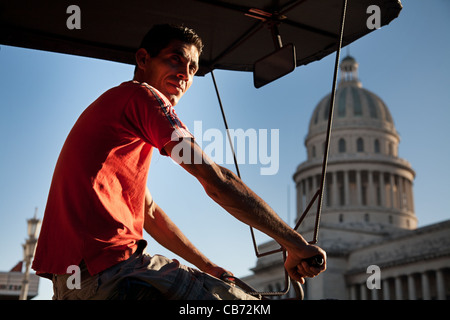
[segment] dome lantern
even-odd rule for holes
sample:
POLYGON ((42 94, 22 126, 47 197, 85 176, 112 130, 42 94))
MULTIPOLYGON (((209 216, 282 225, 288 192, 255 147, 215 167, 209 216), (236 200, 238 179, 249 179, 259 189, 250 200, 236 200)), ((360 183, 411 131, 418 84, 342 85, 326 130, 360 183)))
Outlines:
POLYGON ((346 84, 350 84, 355 85, 358 87, 362 87, 362 85, 358 77, 358 66, 359 66, 357 62, 353 57, 349 56, 347 56, 342 60, 340 65, 341 77, 339 84, 339 86, 345 85, 346 84))

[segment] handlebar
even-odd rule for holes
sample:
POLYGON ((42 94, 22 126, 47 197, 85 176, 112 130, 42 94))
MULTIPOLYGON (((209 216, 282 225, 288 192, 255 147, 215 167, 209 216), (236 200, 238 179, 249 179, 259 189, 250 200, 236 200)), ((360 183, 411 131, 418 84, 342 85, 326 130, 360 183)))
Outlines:
POLYGON ((310 266, 315 267, 321 267, 324 263, 324 261, 322 257, 323 256, 317 255, 306 259, 305 260, 310 266))

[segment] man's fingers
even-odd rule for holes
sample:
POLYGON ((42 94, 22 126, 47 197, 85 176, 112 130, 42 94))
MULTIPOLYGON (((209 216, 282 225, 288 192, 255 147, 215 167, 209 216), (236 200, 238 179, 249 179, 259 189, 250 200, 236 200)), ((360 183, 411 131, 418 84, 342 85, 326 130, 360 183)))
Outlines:
POLYGON ((285 265, 285 267, 291 278, 303 284, 306 280, 303 278, 309 277, 311 278, 316 276, 322 272, 326 269, 326 258, 325 254, 321 249, 314 246, 309 246, 310 249, 317 249, 310 251, 315 251, 317 253, 311 252, 312 255, 306 258, 300 254, 296 254, 296 252, 288 252, 288 256, 285 265))
POLYGON ((298 272, 297 268, 292 269, 294 270, 287 270, 288 274, 289 274, 290 278, 303 284, 305 283, 305 280, 303 276, 298 272))
POLYGON ((307 262, 303 260, 297 267, 300 274, 305 277, 313 277, 319 273, 317 269, 315 267, 311 267, 307 262))
POLYGON ((312 267, 305 261, 301 261, 301 263, 288 272, 291 278, 301 283, 302 284, 304 284, 305 280, 306 279, 303 278, 308 277, 312 278, 318 275, 321 271, 320 269, 313 267, 312 267))

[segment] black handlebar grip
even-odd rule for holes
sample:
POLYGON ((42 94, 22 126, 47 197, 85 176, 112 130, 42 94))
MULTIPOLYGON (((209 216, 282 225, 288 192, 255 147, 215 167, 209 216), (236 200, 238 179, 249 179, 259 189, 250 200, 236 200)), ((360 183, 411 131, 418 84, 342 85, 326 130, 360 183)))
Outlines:
POLYGON ((315 267, 321 267, 324 263, 324 261, 322 257, 323 256, 317 255, 306 259, 305 260, 310 266, 315 267))

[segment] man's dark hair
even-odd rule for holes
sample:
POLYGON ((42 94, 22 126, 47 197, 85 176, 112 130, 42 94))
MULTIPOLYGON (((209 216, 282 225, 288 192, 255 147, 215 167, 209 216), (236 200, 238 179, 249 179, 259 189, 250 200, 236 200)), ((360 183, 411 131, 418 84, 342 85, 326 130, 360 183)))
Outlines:
POLYGON ((168 46, 172 40, 179 40, 186 43, 191 44, 196 46, 200 55, 203 48, 203 44, 201 39, 194 30, 191 29, 182 25, 160 24, 153 26, 147 33, 144 37, 139 48, 144 48, 152 58, 159 54, 161 50, 168 46))

